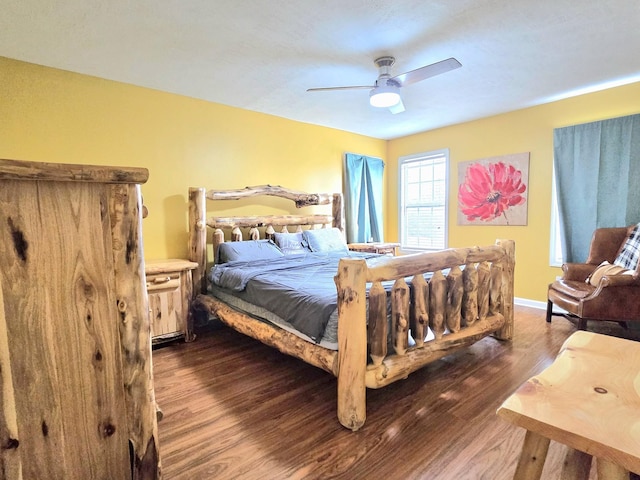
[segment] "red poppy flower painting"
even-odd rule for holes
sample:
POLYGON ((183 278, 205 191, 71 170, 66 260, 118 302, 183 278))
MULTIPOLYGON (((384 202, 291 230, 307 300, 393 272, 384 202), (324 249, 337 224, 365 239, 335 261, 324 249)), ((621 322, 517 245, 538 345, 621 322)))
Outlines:
POLYGON ((524 209, 525 218, 523 224, 521 211, 516 212, 515 208, 525 204, 527 185, 523 173, 528 165, 528 154, 526 154, 525 168, 517 168, 512 161, 477 162, 471 162, 464 172, 464 179, 460 185, 458 194, 459 210, 466 220, 463 224, 469 224, 481 222, 490 224, 519 225, 526 224, 526 205, 524 209))

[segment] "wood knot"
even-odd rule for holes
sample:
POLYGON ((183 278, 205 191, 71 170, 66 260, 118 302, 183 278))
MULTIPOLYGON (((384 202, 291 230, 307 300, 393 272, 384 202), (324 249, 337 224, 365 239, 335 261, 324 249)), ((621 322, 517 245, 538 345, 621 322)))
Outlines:
POLYGON ((303 194, 299 198, 295 200, 295 204, 297 208, 299 208, 311 205, 319 205, 319 198, 318 194, 303 194))
POLYGON ((608 393, 608 390, 602 387, 594 387, 594 391, 597 393, 601 394, 605 394, 608 393))
POLYGON ((116 429, 114 425, 113 425, 109 422, 108 422, 101 426, 101 432, 103 437, 106 438, 111 436, 115 433, 116 429))
POLYGON ((1 447, 6 450, 13 449, 17 449, 19 445, 19 440, 12 438, 8 438, 6 443, 1 447))
POLYGON ((21 259, 24 264, 27 260, 27 250, 29 245, 25 238, 24 233, 20 229, 15 226, 12 218, 8 217, 7 221, 11 234, 15 250, 19 258, 21 259))
POLYGON ((137 244, 136 240, 133 236, 133 232, 130 231, 127 240, 126 245, 125 260, 127 265, 131 264, 132 260, 135 258, 137 251, 137 244))
POLYGON ((104 198, 101 198, 100 203, 100 214, 101 220, 104 220, 108 214, 108 209, 107 204, 104 198))
POLYGON ((343 300, 346 304, 352 303, 357 300, 358 297, 357 292, 350 288, 346 288, 343 290, 338 294, 339 298, 343 300))

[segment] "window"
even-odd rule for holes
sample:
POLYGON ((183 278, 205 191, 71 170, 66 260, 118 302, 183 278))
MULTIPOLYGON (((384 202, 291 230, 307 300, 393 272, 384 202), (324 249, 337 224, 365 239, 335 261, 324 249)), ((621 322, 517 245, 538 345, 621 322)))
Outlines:
POLYGON ((437 151, 402 157, 399 160, 399 225, 401 248, 405 250, 440 250, 446 248, 447 242, 448 182, 448 150, 437 151))

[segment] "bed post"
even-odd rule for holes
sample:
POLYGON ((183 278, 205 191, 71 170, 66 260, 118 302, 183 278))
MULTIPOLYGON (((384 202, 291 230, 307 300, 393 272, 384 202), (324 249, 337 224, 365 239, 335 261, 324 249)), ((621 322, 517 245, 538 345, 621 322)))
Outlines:
POLYGON ((202 293, 206 293, 207 289, 206 280, 206 209, 206 190, 202 188, 189 187, 189 260, 197 263, 198 265, 192 272, 194 294, 202 293))
POLYGON ((338 396, 337 412, 340 423, 355 432, 364 424, 366 417, 366 385, 365 380, 367 361, 366 293, 366 285, 367 265, 363 259, 351 259, 345 258, 340 260, 335 282, 337 287, 338 313, 338 396))
POLYGON ((505 249, 505 258, 501 261, 502 273, 502 299, 500 307, 500 312, 504 316, 505 322, 501 329, 495 332, 494 336, 499 339, 504 340, 510 340, 513 338, 514 322, 514 278, 515 256, 515 241, 499 239, 495 243, 505 249))

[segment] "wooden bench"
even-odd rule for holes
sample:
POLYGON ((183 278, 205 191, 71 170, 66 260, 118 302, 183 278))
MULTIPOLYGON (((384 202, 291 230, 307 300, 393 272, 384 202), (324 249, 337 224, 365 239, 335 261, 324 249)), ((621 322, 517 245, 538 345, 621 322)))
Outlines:
POLYGON ((632 341, 579 330, 566 340, 555 361, 540 374, 531 378, 503 403, 497 412, 500 417, 527 430, 520 458, 513 479, 539 479, 551 439, 568 447, 561 478, 588 479, 593 457, 597 457, 598 479, 629 479, 629 472, 640 473, 640 343, 632 341))

